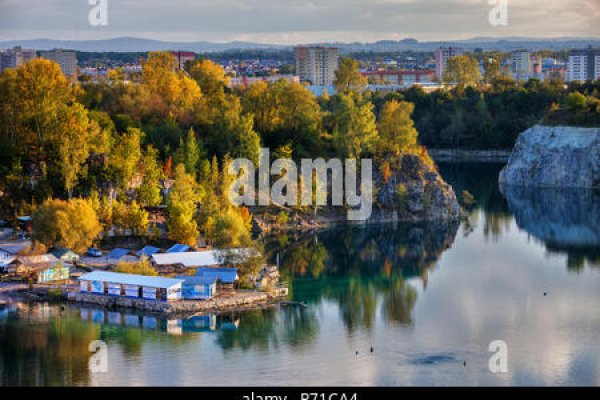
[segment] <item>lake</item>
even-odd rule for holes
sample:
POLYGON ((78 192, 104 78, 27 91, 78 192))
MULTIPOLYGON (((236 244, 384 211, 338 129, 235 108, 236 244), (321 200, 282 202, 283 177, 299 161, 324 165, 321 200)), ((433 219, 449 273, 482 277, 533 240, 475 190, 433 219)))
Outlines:
POLYGON ((477 199, 466 220, 458 224, 391 224, 366 227, 348 226, 310 234, 282 235, 266 240, 265 246, 272 261, 279 260, 293 299, 307 303, 307 308, 292 306, 235 314, 199 316, 188 320, 166 320, 132 312, 113 312, 85 307, 36 305, 0 309, 0 385, 448 385, 600 385, 600 194, 589 191, 500 189, 496 180, 501 164, 456 164, 439 166, 445 179, 454 186, 458 196, 466 189, 477 199), (499 340, 506 344, 507 372, 490 372, 490 343, 499 340), (90 345, 95 339, 106 343, 106 371, 89 371, 90 345))

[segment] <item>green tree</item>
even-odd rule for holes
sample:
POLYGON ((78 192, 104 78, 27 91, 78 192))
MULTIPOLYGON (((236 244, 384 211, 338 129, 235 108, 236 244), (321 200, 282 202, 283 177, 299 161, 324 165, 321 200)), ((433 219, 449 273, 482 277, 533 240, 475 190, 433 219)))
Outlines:
POLYGON ((161 181, 164 177, 163 171, 157 160, 158 154, 157 150, 150 145, 149 144, 142 159, 142 164, 144 176, 141 185, 138 190, 138 198, 144 206, 158 206, 161 202, 162 198, 161 193, 161 181))
POLYGON ((586 96, 582 94, 579 92, 572 92, 574 93, 570 93, 567 97, 567 105, 569 109, 574 110, 582 110, 586 108, 587 102, 586 96))
POLYGON ((340 157, 358 159, 362 155, 372 151, 377 141, 378 137, 376 126, 376 120, 373 110, 373 103, 361 100, 350 94, 343 94, 339 96, 339 102, 334 111, 335 127, 333 137, 335 147, 340 157))
POLYGON ((193 177, 185 172, 185 165, 177 164, 175 171, 175 180, 170 192, 167 205, 167 215, 168 213, 167 225, 169 238, 178 242, 190 245, 196 245, 198 234, 197 223, 195 219, 197 198, 195 190, 197 185, 193 177))

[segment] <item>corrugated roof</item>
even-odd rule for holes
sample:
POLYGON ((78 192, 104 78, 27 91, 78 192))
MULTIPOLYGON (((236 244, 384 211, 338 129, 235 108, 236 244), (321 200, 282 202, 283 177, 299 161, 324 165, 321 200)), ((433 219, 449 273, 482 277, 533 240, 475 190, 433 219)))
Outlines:
POLYGON ((139 257, 143 256, 150 257, 151 255, 156 253, 160 251, 162 249, 152 246, 146 246, 139 251, 135 254, 139 257))
POLYGON ((217 278, 216 276, 211 276, 207 277, 201 276, 179 276, 176 278, 184 280, 184 284, 196 285, 200 285, 213 284, 216 282, 217 278))
POLYGON ((109 253, 107 257, 110 259, 119 259, 125 256, 130 253, 130 250, 121 248, 115 248, 109 253))
POLYGON ((67 248, 60 248, 62 249, 57 249, 52 252, 52 253, 55 257, 60 258, 66 255, 67 254, 71 253, 75 255, 77 255, 76 253, 71 250, 67 248))
POLYGON ((93 271, 93 272, 86 274, 79 278, 79 280, 88 281, 98 281, 119 284, 145 286, 166 289, 184 282, 183 279, 166 278, 160 277, 139 275, 100 271, 93 271))
POLYGON ((190 246, 183 244, 175 244, 167 250, 167 253, 174 253, 187 252, 190 248, 190 246))
POLYGON ((33 244, 32 243, 31 241, 21 241, 19 242, 10 242, 0 243, 0 250, 4 251, 10 254, 15 254, 33 244))
POLYGON ((15 259, 23 264, 31 265, 34 264, 42 264, 47 263, 51 264, 56 263, 59 261, 53 254, 43 254, 45 255, 27 256, 17 256, 15 259))
POLYGON ((179 264, 188 267, 205 267, 225 264, 225 256, 232 252, 240 254, 247 249, 230 249, 228 250, 214 250, 198 252, 172 253, 164 253, 152 255, 152 258, 157 265, 175 265, 179 264))
POLYGON ((236 281, 238 277, 236 268, 198 268, 196 271, 196 277, 216 280, 217 279, 224 283, 232 284, 236 281))

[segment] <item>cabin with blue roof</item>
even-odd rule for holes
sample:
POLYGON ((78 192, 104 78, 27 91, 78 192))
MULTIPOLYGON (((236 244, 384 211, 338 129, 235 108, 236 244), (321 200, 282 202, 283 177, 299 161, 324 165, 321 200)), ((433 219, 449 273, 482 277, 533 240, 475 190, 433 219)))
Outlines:
POLYGON ((184 300, 207 300, 212 298, 217 293, 217 280, 215 276, 204 277, 194 276, 180 276, 178 278, 183 280, 182 289, 182 295, 184 300))
POLYGON ((205 267, 201 267, 196 269, 195 277, 205 278, 210 279, 214 279, 217 283, 217 289, 234 289, 239 280, 238 272, 237 268, 223 268, 205 267))
POLYGON ((148 258, 152 256, 152 255, 161 251, 161 249, 160 248, 149 245, 143 248, 136 253, 137 256, 140 257, 144 256, 148 258))

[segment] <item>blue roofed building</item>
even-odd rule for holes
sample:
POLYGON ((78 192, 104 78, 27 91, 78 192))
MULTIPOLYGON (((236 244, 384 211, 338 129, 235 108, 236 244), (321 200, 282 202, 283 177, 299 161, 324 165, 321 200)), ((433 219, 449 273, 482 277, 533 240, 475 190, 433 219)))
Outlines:
POLYGON ((209 276, 205 277, 195 276, 182 276, 178 278, 183 280, 182 289, 182 296, 184 300, 207 300, 212 298, 217 293, 217 280, 216 276, 209 276))
POLYGON ((146 246, 137 252, 136 255, 139 257, 145 256, 146 257, 151 257, 152 255, 161 251, 161 249, 153 246, 148 245, 150 246, 146 246))
POLYGON ((131 256, 130 255, 131 251, 127 249, 121 248, 115 248, 107 255, 107 259, 109 260, 116 261, 128 261, 126 262, 136 261, 131 259, 132 258, 137 259, 137 257, 131 256))
POLYGON ((195 277, 210 279, 214 279, 217 283, 219 288, 228 288, 233 289, 239 280, 238 272, 236 268, 197 268, 195 277))
POLYGON ((187 245, 183 244, 176 244, 172 246, 165 252, 170 253, 180 253, 187 252, 191 247, 187 245))

